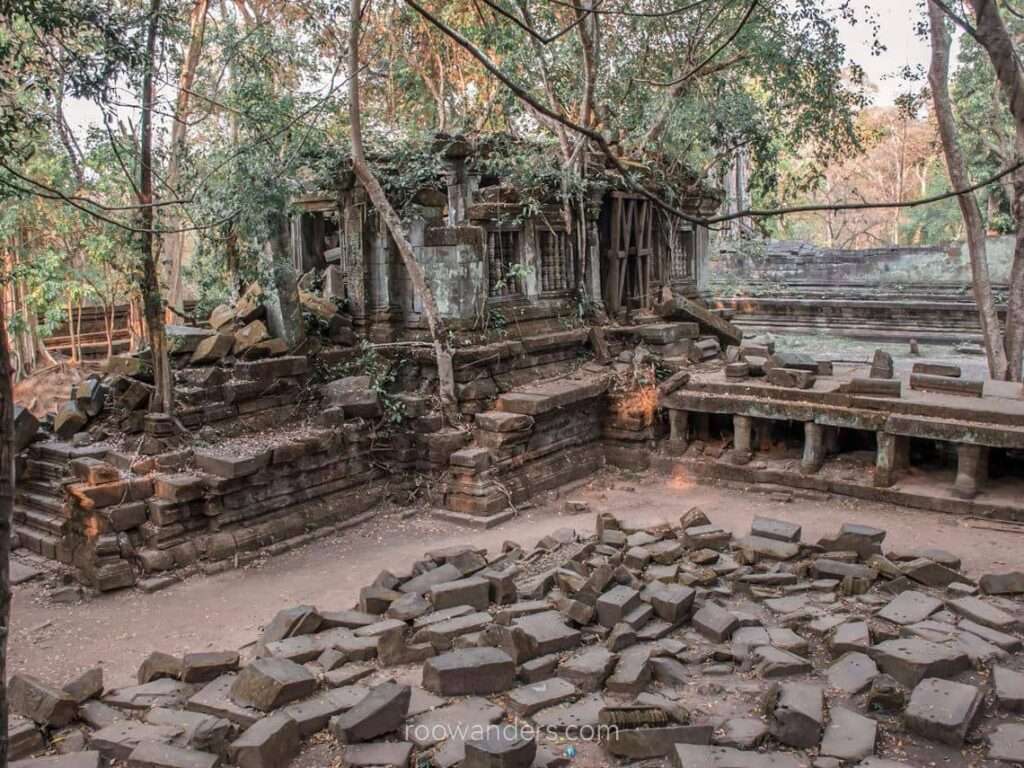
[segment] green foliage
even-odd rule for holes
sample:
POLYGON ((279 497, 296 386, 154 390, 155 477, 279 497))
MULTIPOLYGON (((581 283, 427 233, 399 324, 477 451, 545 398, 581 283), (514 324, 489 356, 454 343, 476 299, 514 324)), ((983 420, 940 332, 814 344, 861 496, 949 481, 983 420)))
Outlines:
POLYGON ((397 354, 385 356, 370 342, 363 340, 360 344, 358 357, 351 361, 339 364, 327 365, 319 358, 314 359, 314 379, 324 383, 348 376, 368 376, 370 381, 370 389, 376 393, 383 409, 386 423, 390 425, 399 425, 405 418, 405 404, 397 397, 396 384, 401 368, 410 362, 402 355, 397 354))

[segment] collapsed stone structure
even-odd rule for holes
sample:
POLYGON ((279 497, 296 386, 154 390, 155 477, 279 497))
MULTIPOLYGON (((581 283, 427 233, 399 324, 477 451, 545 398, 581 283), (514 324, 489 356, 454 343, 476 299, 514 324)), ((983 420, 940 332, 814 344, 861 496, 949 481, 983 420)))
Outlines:
POLYGON ((1024 762, 1024 674, 1018 671, 1024 613, 1024 573, 992 573, 975 580, 961 571, 957 555, 941 550, 885 550, 886 531, 850 522, 815 544, 803 542, 800 525, 756 517, 748 534, 735 538, 693 507, 675 523, 639 529, 609 513, 598 513, 593 535, 562 528, 528 551, 509 541, 496 553, 461 545, 430 552, 404 570, 386 570, 361 590, 358 606, 333 611, 302 605, 282 610, 265 625, 251 659, 231 650, 175 655, 154 651, 138 669, 138 685, 107 691, 97 668, 60 687, 23 673, 11 679, 12 755, 19 759, 55 746, 62 756, 12 763, 17 768, 99 768, 101 757, 147 768, 214 768, 222 762, 246 768, 284 768, 316 733, 317 760, 349 766, 538 768, 565 765, 592 740, 600 750, 591 763, 696 768, 905 767, 945 763, 952 749, 1002 765, 1024 762))

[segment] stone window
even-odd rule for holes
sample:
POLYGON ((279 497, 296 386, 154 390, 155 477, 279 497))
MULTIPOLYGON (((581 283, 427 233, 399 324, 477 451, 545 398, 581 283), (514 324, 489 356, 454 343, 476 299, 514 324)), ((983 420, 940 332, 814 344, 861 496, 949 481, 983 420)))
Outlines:
POLYGON ((494 229, 487 232, 487 253, 489 296, 495 298, 518 296, 523 294, 522 276, 520 270, 522 263, 520 229, 494 229))
POLYGON ((674 236, 671 240, 671 279, 676 280, 683 280, 687 281, 694 280, 696 276, 695 264, 696 248, 696 234, 693 229, 681 229, 674 232, 674 236))
POLYGON ((538 231, 538 248, 540 259, 541 292, 561 292, 570 291, 574 286, 575 265, 573 243, 569 233, 544 227, 538 231))

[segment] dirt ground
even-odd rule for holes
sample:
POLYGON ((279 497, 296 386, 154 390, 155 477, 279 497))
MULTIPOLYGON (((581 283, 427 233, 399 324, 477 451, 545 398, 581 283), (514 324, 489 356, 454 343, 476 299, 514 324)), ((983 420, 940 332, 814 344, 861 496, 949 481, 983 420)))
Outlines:
POLYGON ((495 551, 508 539, 530 546, 547 533, 566 526, 591 533, 595 515, 559 515, 564 498, 586 499, 594 512, 607 510, 625 519, 645 524, 676 519, 692 505, 701 505, 714 522, 737 533, 746 533, 754 515, 766 515, 801 523, 805 542, 834 532, 843 521, 855 521, 888 529, 887 548, 942 547, 961 555, 967 573, 974 575, 993 569, 1024 568, 1024 540, 1021 535, 962 527, 954 517, 837 497, 796 496, 787 503, 762 490, 696 485, 684 479, 606 471, 578 489, 548 495, 544 504, 521 512, 517 518, 491 531, 473 531, 437 520, 424 511, 406 520, 398 509, 384 513, 369 522, 261 564, 211 577, 197 576, 152 595, 130 590, 99 596, 75 605, 53 604, 38 581, 15 587, 9 657, 11 671, 28 671, 58 683, 96 664, 103 665, 108 687, 131 683, 140 662, 154 649, 176 654, 192 651, 246 648, 278 610, 304 602, 325 609, 349 608, 357 602, 359 589, 385 568, 406 565, 430 549, 466 541, 495 551))

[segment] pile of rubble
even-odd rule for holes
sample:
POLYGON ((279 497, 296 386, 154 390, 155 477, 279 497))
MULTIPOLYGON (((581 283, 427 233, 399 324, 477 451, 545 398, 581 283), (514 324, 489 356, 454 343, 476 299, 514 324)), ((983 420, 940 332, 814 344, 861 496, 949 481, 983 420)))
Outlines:
POLYGON ((350 610, 322 611, 306 605, 283 610, 266 626, 250 661, 233 651, 150 656, 138 670, 138 685, 104 692, 101 670, 93 670, 60 688, 19 673, 10 682, 12 755, 22 757, 52 748, 63 756, 14 764, 26 768, 98 767, 101 757, 147 768, 212 768, 224 762, 246 768, 285 767, 313 734, 316 747, 338 752, 344 766, 521 767, 567 765, 578 749, 604 749, 603 765, 649 761, 685 768, 825 768, 856 764, 868 768, 937 764, 962 749, 972 760, 1024 762, 1024 678, 1020 661, 1024 573, 988 574, 975 581, 961 571, 958 557, 941 550, 882 551, 885 531, 851 523, 816 544, 802 543, 799 525, 757 517, 749 534, 735 539, 695 508, 682 516, 679 527, 633 528, 608 513, 598 515, 595 535, 584 538, 566 528, 546 537, 528 551, 509 541, 495 557, 468 545, 430 552, 404 570, 383 570, 350 610), (556 747, 561 738, 600 743, 556 747))

